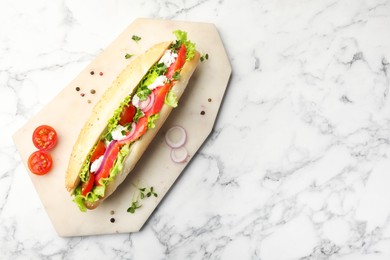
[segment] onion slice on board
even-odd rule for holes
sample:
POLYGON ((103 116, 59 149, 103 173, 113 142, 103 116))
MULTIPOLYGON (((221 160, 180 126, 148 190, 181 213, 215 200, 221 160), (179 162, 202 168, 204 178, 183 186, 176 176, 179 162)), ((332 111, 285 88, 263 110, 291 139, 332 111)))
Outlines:
POLYGON ((171 157, 172 161, 177 162, 175 163, 180 163, 184 162, 187 158, 188 157, 188 153, 185 147, 180 147, 171 150, 171 157))
POLYGON ((184 145, 186 141, 186 136, 187 136, 186 132, 184 128, 180 126, 173 126, 166 132, 165 136, 165 140, 168 146, 172 148, 178 148, 184 145))

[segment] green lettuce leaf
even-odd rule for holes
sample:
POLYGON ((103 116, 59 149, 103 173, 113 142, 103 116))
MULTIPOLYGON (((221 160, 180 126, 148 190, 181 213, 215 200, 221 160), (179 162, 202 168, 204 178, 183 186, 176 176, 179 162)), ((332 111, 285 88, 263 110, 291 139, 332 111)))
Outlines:
MULTIPOLYGON (((90 163, 90 159, 92 152, 87 156, 87 158, 83 165, 79 174, 80 178, 82 182, 86 182, 88 180, 89 174, 90 163)), ((93 150, 94 152, 94 149, 93 150)))
POLYGON ((144 116, 144 114, 140 108, 137 108, 136 110, 136 114, 134 115, 133 120, 136 124, 141 117, 144 116))
POLYGON ((187 40, 187 32, 179 30, 176 30, 173 32, 177 39, 175 44, 173 45, 176 49, 182 45, 183 44, 185 45, 186 49, 186 59, 187 61, 191 60, 194 56, 195 55, 196 47, 195 43, 191 42, 192 41, 187 40))
POLYGON ((155 128, 155 123, 153 122, 159 118, 159 114, 157 114, 159 113, 155 114, 151 116, 148 117, 148 129, 155 128))
POLYGON ((81 185, 79 185, 74 192, 74 197, 73 202, 75 202, 78 207, 79 207, 80 211, 85 212, 87 211, 87 209, 85 205, 85 201, 92 202, 94 202, 98 200, 99 198, 98 194, 96 194, 94 190, 90 192, 85 196, 84 197, 81 193, 81 185))
POLYGON ((167 94, 164 101, 165 104, 170 106, 174 108, 178 106, 178 100, 176 96, 172 90, 170 90, 167 94))
POLYGON ((75 195, 74 199, 73 200, 74 204, 75 202, 78 207, 79 207, 80 211, 85 212, 87 211, 87 209, 84 203, 84 202, 86 198, 86 197, 81 195, 80 193, 79 195, 75 195))
POLYGON ((176 37, 177 41, 181 44, 185 43, 187 40, 187 32, 180 30, 177 30, 173 31, 173 33, 176 37))
POLYGON ((142 82, 141 87, 146 87, 153 83, 159 75, 157 71, 152 69, 148 74, 144 81, 142 82))
POLYGON ((131 100, 131 96, 129 94, 120 104, 120 105, 114 112, 113 116, 108 120, 107 133, 110 134, 116 127, 117 126, 120 119, 121 112, 122 112, 124 107, 129 105, 129 104, 131 100))
POLYGON ((92 193, 98 197, 103 197, 105 192, 105 186, 95 186, 92 191, 92 193))

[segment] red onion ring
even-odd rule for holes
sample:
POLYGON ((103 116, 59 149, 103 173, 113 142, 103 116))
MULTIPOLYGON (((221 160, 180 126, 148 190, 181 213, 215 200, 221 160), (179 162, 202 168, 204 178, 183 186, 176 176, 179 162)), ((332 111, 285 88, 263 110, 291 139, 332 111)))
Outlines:
POLYGON ((188 153, 185 147, 178 147, 180 148, 173 149, 171 150, 171 154, 170 154, 172 161, 174 161, 176 163, 180 163, 184 162, 187 158, 188 157, 188 153))
POLYGON ((116 141, 112 141, 106 149, 104 155, 102 156, 104 156, 102 161, 98 169, 98 170, 93 173, 94 175, 98 175, 102 170, 103 166, 104 165, 106 161, 108 156, 107 155, 111 152, 109 151, 113 148, 116 141))
POLYGON ((150 95, 149 95, 147 100, 149 100, 148 104, 142 108, 142 106, 141 108, 142 103, 141 101, 140 108, 144 113, 145 113, 149 111, 153 106, 155 102, 155 97, 156 99, 155 93, 152 91, 150 95))
POLYGON ((184 128, 180 126, 173 126, 166 132, 165 136, 165 140, 168 146, 172 148, 178 148, 184 145, 186 141, 186 132, 184 128), (177 132, 178 130, 180 134, 178 140, 174 140, 173 138, 176 131, 177 132))
POLYGON ((136 123, 134 122, 133 121, 131 125, 131 129, 129 133, 129 134, 126 135, 126 137, 131 136, 134 134, 136 127, 136 123))
POLYGON ((140 109, 143 110, 150 104, 151 100, 151 99, 150 95, 149 95, 146 100, 140 101, 139 106, 140 109))
POLYGON ((133 121, 131 125, 131 129, 130 131, 126 136, 126 137, 120 140, 121 143, 124 142, 129 139, 132 138, 132 137, 134 134, 136 130, 136 123, 134 122, 133 121))

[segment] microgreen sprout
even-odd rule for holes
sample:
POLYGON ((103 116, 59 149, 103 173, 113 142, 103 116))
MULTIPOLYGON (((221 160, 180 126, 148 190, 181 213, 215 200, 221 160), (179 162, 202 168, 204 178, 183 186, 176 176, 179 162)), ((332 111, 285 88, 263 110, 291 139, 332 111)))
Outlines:
POLYGON ((141 188, 137 187, 138 193, 136 198, 131 202, 131 206, 127 209, 127 212, 134 214, 136 210, 142 206, 139 201, 152 196, 157 197, 158 197, 158 195, 154 190, 153 186, 152 186, 148 188, 142 187, 144 188, 141 188))
POLYGON ((200 59, 201 62, 205 61, 203 60, 208 60, 209 56, 207 53, 206 54, 201 56, 200 59))

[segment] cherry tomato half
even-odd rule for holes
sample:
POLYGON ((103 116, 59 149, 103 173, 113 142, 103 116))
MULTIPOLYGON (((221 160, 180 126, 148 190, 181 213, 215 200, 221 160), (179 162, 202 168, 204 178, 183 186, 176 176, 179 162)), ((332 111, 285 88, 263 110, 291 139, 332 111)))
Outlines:
POLYGON ((31 172, 37 175, 44 175, 48 173, 52 167, 52 158, 49 154, 44 151, 37 151, 33 153, 29 156, 28 162, 28 166, 31 172))
POLYGON ((103 141, 99 141, 99 142, 96 147, 92 155, 91 156, 90 162, 92 163, 97 159, 103 155, 104 155, 106 149, 105 145, 103 141))
POLYGON ((118 123, 123 126, 125 126, 125 125, 133 122, 133 118, 136 112, 136 108, 131 104, 127 105, 129 106, 124 106, 124 107, 121 113, 119 122, 118 123))
POLYGON ((57 141, 57 134, 55 130, 51 127, 47 125, 41 125, 36 128, 33 133, 32 139, 34 146, 40 150, 49 150, 53 148, 56 145, 57 141))

